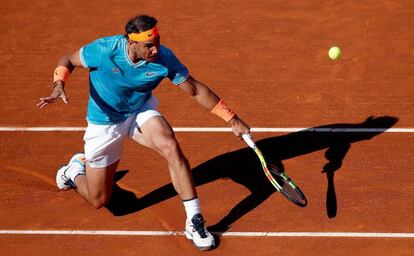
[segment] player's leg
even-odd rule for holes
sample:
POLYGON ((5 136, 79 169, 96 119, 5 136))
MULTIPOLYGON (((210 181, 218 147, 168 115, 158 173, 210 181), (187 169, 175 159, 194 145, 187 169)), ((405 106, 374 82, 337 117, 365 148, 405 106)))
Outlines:
POLYGON ((84 137, 85 145, 85 154, 76 154, 71 160, 67 166, 63 167, 58 171, 56 180, 59 189, 75 188, 80 195, 95 207, 99 208, 105 205, 109 200, 112 193, 115 172, 118 165, 122 151, 124 141, 129 132, 132 121, 135 120, 135 115, 129 119, 121 123, 112 125, 96 125, 89 123, 84 137))
POLYGON ((179 145, 175 137, 173 130, 169 124, 156 109, 157 102, 151 102, 155 100, 150 100, 140 111, 137 116, 136 121, 131 127, 131 131, 130 135, 135 141, 156 151, 166 159, 173 186, 183 201, 187 217, 186 224, 186 234, 187 238, 192 240, 196 247, 202 250, 207 250, 212 249, 215 245, 214 237, 208 232, 204 225, 204 220, 201 214, 199 205, 199 201, 193 181, 190 166, 179 145))
POLYGON ((92 168, 87 163, 86 170, 86 175, 78 175, 75 180, 76 189, 79 194, 91 204, 98 209, 106 205, 109 200, 112 193, 115 172, 119 163, 119 160, 114 163, 106 167, 100 168, 92 168))
POLYGON ((156 151, 166 159, 172 182, 175 189, 182 200, 189 200, 197 197, 195 187, 192 179, 191 170, 188 161, 185 157, 175 137, 172 129, 165 119, 159 115, 146 121, 140 129, 142 131, 136 133, 133 138, 135 141, 156 151))
POLYGON ((85 154, 79 153, 74 155, 67 165, 58 170, 56 178, 57 185, 60 190, 73 188, 85 199, 96 208, 100 208, 106 204, 110 198, 113 185, 113 179, 119 160, 109 166, 101 168, 93 168, 86 164, 85 154))
POLYGON ((185 157, 176 139, 173 131, 170 125, 158 111, 157 109, 158 101, 153 95, 138 111, 135 121, 131 124, 130 133, 130 137, 139 143, 156 151, 166 159, 173 185, 182 200, 189 200, 197 197, 196 190, 192 179, 191 170, 188 161, 185 157))
POLYGON ((151 148, 159 153, 166 159, 168 166, 173 186, 183 201, 187 216, 186 225, 186 237, 192 241, 199 250, 211 250, 215 245, 214 237, 207 230, 204 225, 204 220, 199 207, 199 202, 193 181, 189 164, 182 151, 174 135, 172 128, 164 118, 160 116, 156 116, 149 119, 141 126, 139 131, 134 134, 133 139, 141 144, 151 148))

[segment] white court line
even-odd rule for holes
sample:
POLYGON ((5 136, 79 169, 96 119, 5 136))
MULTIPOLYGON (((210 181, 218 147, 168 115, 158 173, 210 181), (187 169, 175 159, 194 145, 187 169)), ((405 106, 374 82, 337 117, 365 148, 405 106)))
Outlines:
MULTIPOLYGON (((414 128, 352 128, 348 128, 344 127, 342 128, 251 128, 251 132, 273 132, 277 133, 286 132, 332 132, 342 133, 363 132, 377 132, 400 133, 414 133, 414 128)), ((84 131, 87 129, 84 127, 0 127, 0 132, 15 132, 19 131, 32 132, 71 132, 84 131)), ((175 127, 172 129, 176 132, 232 132, 231 128, 217 127, 175 127)))
MULTIPOLYGON (((217 235, 236 237, 337 237, 360 238, 414 238, 414 233, 378 233, 372 232, 368 233, 354 232, 211 232, 217 235)), ((117 236, 183 236, 185 232, 179 231, 128 231, 106 230, 0 230, 0 235, 94 235, 117 236)))

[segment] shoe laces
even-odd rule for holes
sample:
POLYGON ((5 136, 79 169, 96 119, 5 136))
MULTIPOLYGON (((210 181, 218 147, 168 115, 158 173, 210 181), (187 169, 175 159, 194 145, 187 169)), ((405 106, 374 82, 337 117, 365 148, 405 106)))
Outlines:
POLYGON ((64 182, 64 184, 69 186, 71 187, 75 187, 74 183, 73 183, 71 179, 66 176, 66 171, 69 169, 66 169, 61 176, 61 178, 64 182))
POLYGON ((203 218, 201 214, 195 214, 191 220, 193 228, 193 232, 197 231, 201 238, 207 238, 207 235, 204 224, 205 223, 203 218))

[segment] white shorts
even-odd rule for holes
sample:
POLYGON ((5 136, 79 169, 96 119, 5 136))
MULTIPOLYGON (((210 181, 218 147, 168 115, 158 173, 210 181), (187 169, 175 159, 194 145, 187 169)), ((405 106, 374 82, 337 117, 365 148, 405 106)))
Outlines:
POLYGON ((120 123, 109 125, 97 125, 89 122, 84 137, 85 144, 84 145, 85 156, 88 163, 92 168, 103 168, 108 166, 119 160, 122 153, 124 141, 127 136, 132 137, 146 121, 153 117, 162 115, 157 111, 158 99, 153 95, 145 104, 126 120, 120 123))

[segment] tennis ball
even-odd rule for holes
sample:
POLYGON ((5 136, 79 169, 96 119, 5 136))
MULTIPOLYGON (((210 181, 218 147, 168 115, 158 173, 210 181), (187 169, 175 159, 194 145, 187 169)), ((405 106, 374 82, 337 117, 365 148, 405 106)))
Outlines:
POLYGON ((339 59, 339 58, 341 54, 341 49, 339 47, 335 46, 334 46, 330 48, 328 54, 330 59, 335 60, 339 59))

